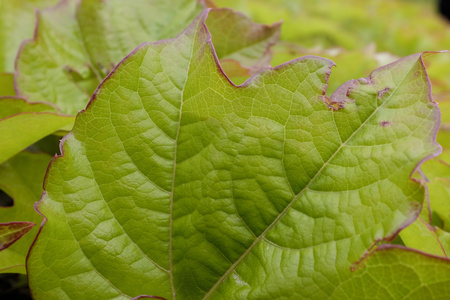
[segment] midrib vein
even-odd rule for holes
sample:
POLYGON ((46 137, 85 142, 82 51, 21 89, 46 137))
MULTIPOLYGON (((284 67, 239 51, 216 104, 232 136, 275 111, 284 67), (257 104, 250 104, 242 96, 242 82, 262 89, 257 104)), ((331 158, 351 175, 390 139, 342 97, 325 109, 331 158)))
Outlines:
POLYGON ((196 42, 194 38, 188 65, 186 69, 186 80, 181 91, 180 96, 180 107, 179 112, 178 125, 176 135, 174 142, 174 156, 173 163, 172 184, 170 196, 169 222, 169 276, 172 294, 173 299, 176 300, 176 292, 174 284, 173 269, 173 200, 175 184, 175 180, 177 161, 177 149, 178 141, 181 125, 182 110, 184 102, 184 92, 189 76, 190 66, 191 66, 194 49, 196 42))
MULTIPOLYGON (((264 239, 265 235, 277 224, 280 219, 284 217, 296 201, 298 199, 307 191, 309 187, 316 179, 340 151, 346 144, 349 141, 362 129, 365 125, 378 111, 381 108, 386 104, 397 91, 398 87, 402 85, 405 79, 411 71, 412 67, 405 75, 395 89, 383 103, 375 109, 365 121, 361 124, 359 128, 352 133, 339 147, 333 154, 323 165, 317 172, 314 176, 306 185, 292 200, 286 207, 268 227, 261 234, 239 258, 236 262, 232 264, 226 272, 222 275, 205 295, 202 299, 207 300, 211 295, 224 281, 235 269, 238 264, 247 256, 260 241, 264 239)), ((333 119, 334 117, 334 111, 333 113, 333 119)))

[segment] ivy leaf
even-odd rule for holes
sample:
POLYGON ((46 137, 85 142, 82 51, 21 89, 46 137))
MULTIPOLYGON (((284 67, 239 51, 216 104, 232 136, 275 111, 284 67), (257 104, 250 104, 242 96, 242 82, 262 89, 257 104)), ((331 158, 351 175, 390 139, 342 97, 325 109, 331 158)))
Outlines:
POLYGON ((42 217, 35 212, 32 205, 39 199, 42 192, 42 182, 46 168, 51 158, 48 154, 38 154, 27 152, 22 152, 0 165, 0 188, 14 199, 14 207, 4 207, 0 208, 0 219, 1 223, 10 225, 1 226, 0 230, 13 226, 21 225, 18 233, 23 236, 15 243, 0 252, 0 273, 6 272, 9 273, 26 273, 25 268, 25 259, 29 249, 38 231, 37 226, 32 229, 32 225, 38 224, 42 221, 42 217))
MULTIPOLYGON (((160 40, 173 37, 188 25, 203 8, 201 1, 183 0, 160 0, 156 1, 138 0, 130 2, 115 0, 106 1, 98 0, 83 0, 74 8, 70 1, 62 1, 56 6, 37 13, 38 23, 34 39, 24 43, 18 56, 16 82, 18 94, 30 101, 46 101, 57 105, 63 113, 74 115, 88 103, 90 97, 99 83, 114 67, 119 61, 137 46, 143 42, 160 40)), ((236 61, 241 64, 244 70, 267 67, 271 57, 268 49, 278 38, 280 30, 279 23, 269 27, 253 23, 245 15, 226 9, 220 9, 212 13, 211 29, 215 37, 215 41, 221 48, 225 59, 236 61), (245 29, 235 28, 235 25, 246 25, 245 29)))
POLYGON ((17 97, 0 97, 0 135, 2 138, 0 144, 0 163, 5 161, 30 145, 48 135, 61 130, 61 129, 70 130, 75 118, 72 116, 63 115, 59 114, 55 108, 45 103, 29 103, 24 99, 17 97))
MULTIPOLYGON (((373 71, 369 77, 344 83, 330 98, 325 97, 332 61, 317 57, 303 57, 258 74, 241 86, 234 86, 221 71, 205 22, 206 10, 181 34, 174 39, 143 44, 124 59, 100 86, 86 110, 79 114, 73 130, 62 142, 63 156, 54 160, 49 168, 44 186, 45 192, 36 209, 46 217, 27 261, 30 286, 35 299, 125 299, 147 294, 168 299, 290 299, 331 297, 336 293, 350 294, 355 285, 362 286, 364 293, 372 293, 372 277, 351 269, 381 241, 392 238, 418 216, 425 196, 424 187, 409 176, 422 161, 438 153, 440 149, 434 140, 440 112, 430 96, 430 87, 420 53, 373 71)), ((404 297, 417 288, 414 282, 399 279, 404 297)), ((448 281, 450 265, 445 261, 434 264, 448 281)), ((395 273, 389 256, 383 261, 374 263, 395 273)), ((422 278, 428 271, 414 263, 409 266, 422 278)), ((395 284, 382 288, 387 293, 397 293, 395 284)), ((409 252, 402 250, 399 259, 410 261, 409 252)), ((436 286, 437 294, 447 288, 436 286)), ((418 295, 427 295, 423 288, 418 295)))

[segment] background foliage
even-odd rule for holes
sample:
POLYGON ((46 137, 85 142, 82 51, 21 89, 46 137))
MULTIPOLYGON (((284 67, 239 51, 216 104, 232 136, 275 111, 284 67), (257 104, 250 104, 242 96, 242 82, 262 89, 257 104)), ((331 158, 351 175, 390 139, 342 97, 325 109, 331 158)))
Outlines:
MULTIPOLYGON (((448 21, 436 13, 436 4, 432 1, 390 1, 324 0, 318 1, 278 0, 223 0, 199 2, 191 0, 181 1, 152 1, 136 0, 129 3, 122 1, 64 1, 0 0, 0 134, 2 138, 0 150, 0 186, 3 201, 14 198, 14 207, 3 207, 0 212, 1 233, 0 245, 8 245, 0 253, 0 273, 16 272, 26 274, 25 259, 39 226, 32 228, 27 223, 19 230, 10 226, 11 222, 30 222, 39 224, 43 218, 34 211, 33 203, 40 199, 44 174, 51 155, 59 153, 58 144, 60 138, 72 129, 77 112, 85 108, 94 90, 123 57, 143 42, 151 42, 174 37, 184 29, 205 7, 229 7, 237 10, 217 9, 212 11, 206 22, 223 69, 235 84, 240 84, 269 65, 275 66, 303 55, 316 55, 332 59, 338 66, 332 70, 327 92, 327 98, 344 83, 352 79, 366 77, 373 69, 414 53, 450 49, 450 27, 448 21), (19 239, 9 247, 10 239, 19 239)), ((427 187, 429 204, 425 204, 419 217, 392 242, 443 258, 438 260, 399 248, 388 248, 374 253, 362 267, 355 280, 350 280, 334 295, 351 297, 348 291, 353 291, 355 297, 369 289, 377 292, 379 297, 402 297, 406 295, 399 286, 418 285, 411 296, 438 298, 446 294, 445 283, 450 273, 446 254, 450 249, 449 219, 450 211, 450 90, 449 55, 441 54, 428 57, 425 61, 435 100, 440 104, 442 120, 436 140, 444 147, 441 155, 428 161, 413 175, 427 187), (410 274, 411 270, 416 276, 417 281, 399 282, 401 274, 410 274), (381 279, 377 286, 367 287, 363 285, 374 277, 381 279), (427 285, 439 285, 440 289, 428 292, 427 285), (392 281, 391 275, 397 284, 383 291, 392 281), (422 276, 434 272, 442 277, 422 276)), ((432 153, 432 143, 423 148, 432 153)), ((33 261, 34 270, 44 269, 36 266, 37 261, 33 261)), ((225 289, 222 294, 231 297, 225 289)), ((362 252, 354 256, 362 257, 362 252)))

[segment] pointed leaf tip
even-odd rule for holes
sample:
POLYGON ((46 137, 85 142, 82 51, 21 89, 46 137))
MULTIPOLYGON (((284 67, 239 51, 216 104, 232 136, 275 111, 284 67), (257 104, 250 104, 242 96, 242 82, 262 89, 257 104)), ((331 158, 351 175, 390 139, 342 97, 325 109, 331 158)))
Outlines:
POLYGON ((36 224, 29 222, 11 222, 9 223, 0 223, 0 251, 6 249, 20 239, 24 235, 32 229, 36 224))

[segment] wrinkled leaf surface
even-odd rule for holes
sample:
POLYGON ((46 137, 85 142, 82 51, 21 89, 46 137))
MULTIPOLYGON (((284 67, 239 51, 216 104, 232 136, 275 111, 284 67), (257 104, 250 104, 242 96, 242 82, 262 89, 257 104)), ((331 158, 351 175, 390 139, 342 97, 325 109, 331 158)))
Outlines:
MULTIPOLYGON (((134 1, 108 0, 83 0, 75 7, 68 1, 62 1, 56 6, 37 13, 38 24, 35 38, 24 45, 18 56, 16 81, 19 94, 31 101, 46 101, 56 104, 63 113, 74 115, 87 104, 90 97, 99 83, 115 66, 120 60, 141 43, 174 37, 186 27, 203 8, 201 2, 192 0, 174 1, 160 0, 156 1, 138 0, 134 1)), ((222 57, 242 65, 240 71, 251 68, 259 69, 268 65, 271 56, 268 49, 278 38, 280 28, 279 24, 272 26, 265 26, 254 23, 244 15, 225 9, 220 9, 212 13, 211 30, 214 34, 215 41, 220 47, 222 57), (239 30, 245 24, 244 30, 239 30)))
MULTIPOLYGON (((374 71, 369 77, 344 83, 330 98, 325 97, 332 61, 316 57, 303 57, 260 73, 240 87, 232 85, 221 71, 204 21, 205 11, 177 38, 143 45, 122 61, 103 83, 84 112, 79 114, 73 131, 62 141, 63 156, 53 161, 46 177, 45 193, 37 208, 46 218, 28 259, 29 284, 36 299, 125 299, 143 295, 152 295, 172 299, 278 299, 325 298, 352 294, 356 284, 360 293, 373 293, 371 286, 377 286, 377 292, 401 297, 414 292, 421 296, 429 295, 427 289, 417 289, 416 281, 396 281, 405 288, 398 292, 395 285, 384 287, 374 284, 370 270, 396 272, 392 264, 413 261, 406 249, 392 257, 377 253, 364 268, 353 268, 381 240, 391 238, 418 216, 425 196, 424 186, 409 177, 419 163, 440 151, 434 139, 439 117, 437 106, 430 98, 430 88, 420 53, 374 71)), ((450 274, 448 261, 430 262, 442 272, 447 282, 450 274)), ((412 263, 409 267, 422 280, 427 280, 423 264, 412 263)), ((446 285, 432 293, 445 293, 446 285)), ((420 262, 431 258, 419 255, 420 262)))

